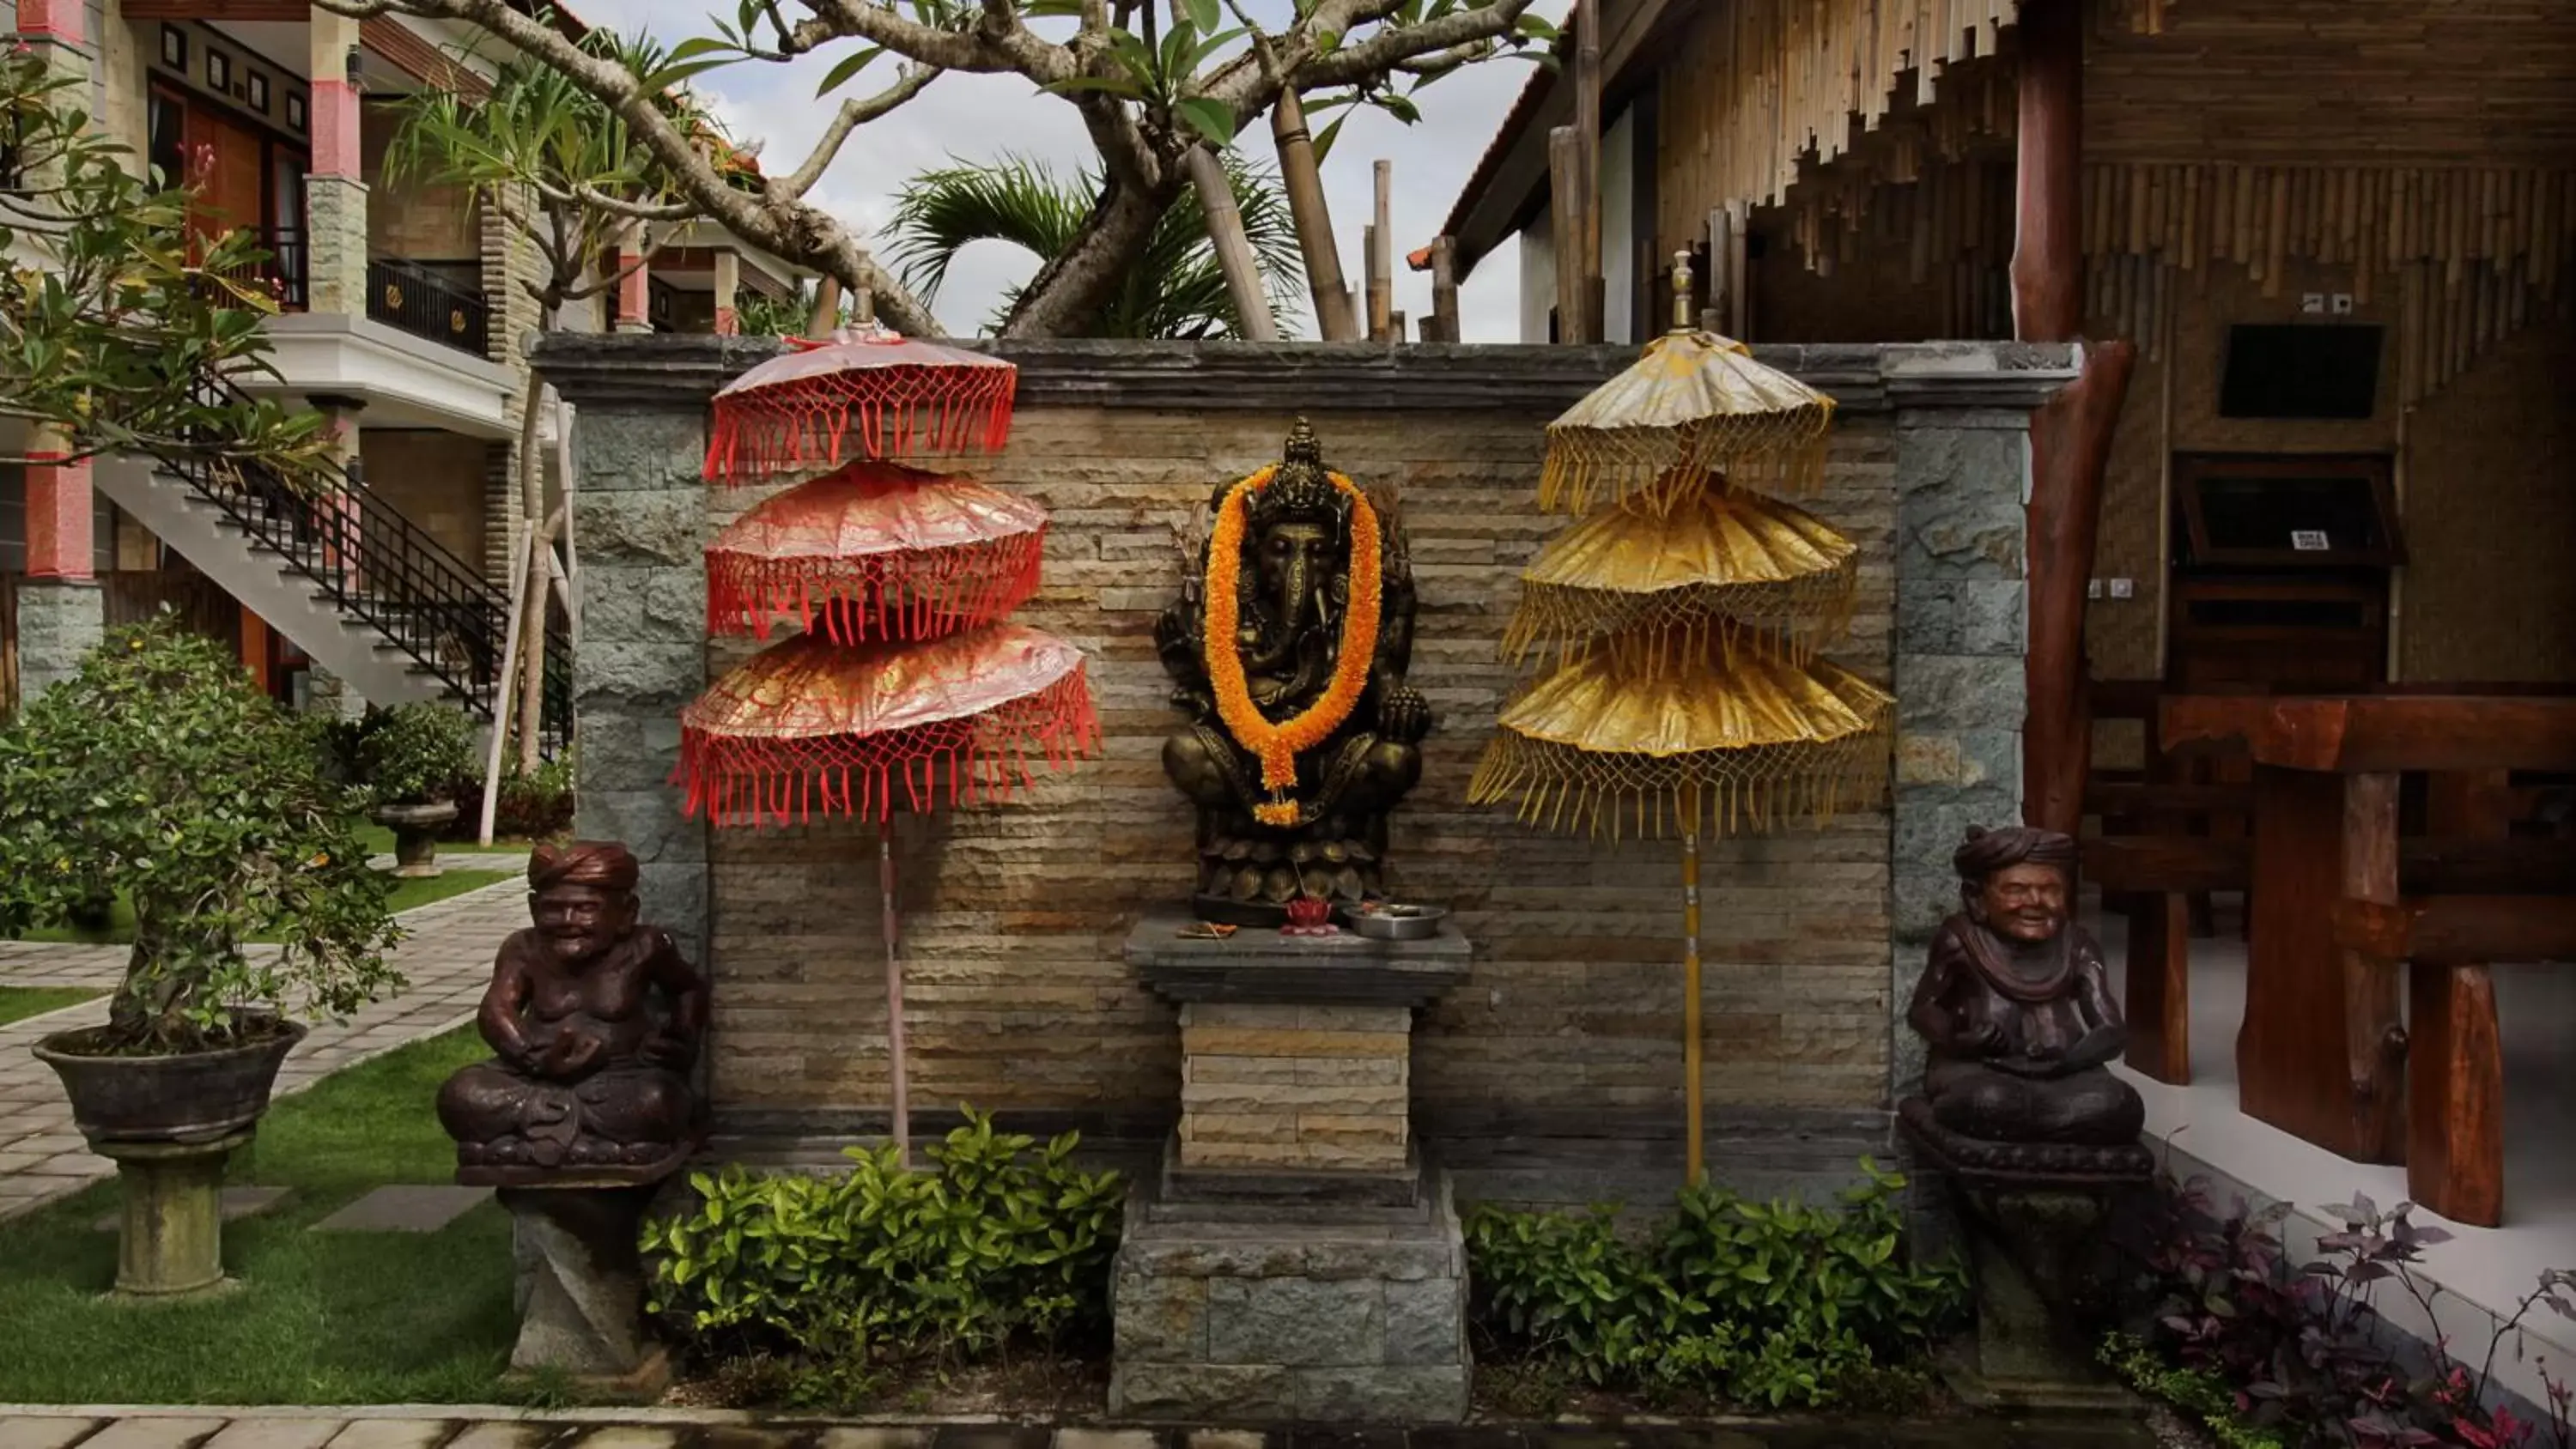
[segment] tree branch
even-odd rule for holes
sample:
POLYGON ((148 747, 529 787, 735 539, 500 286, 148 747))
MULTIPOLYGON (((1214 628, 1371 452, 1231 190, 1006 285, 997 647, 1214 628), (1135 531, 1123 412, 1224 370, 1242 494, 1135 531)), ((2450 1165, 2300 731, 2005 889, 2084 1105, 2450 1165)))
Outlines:
POLYGON ((1510 35, 1533 0, 1500 0, 1479 9, 1458 12, 1416 25, 1390 28, 1324 55, 1313 54, 1313 31, 1334 28, 1323 20, 1327 13, 1343 9, 1369 19, 1364 13, 1381 8, 1390 13, 1395 7, 1386 0, 1349 0, 1340 6, 1328 0, 1298 35, 1306 56, 1292 67, 1290 80, 1301 92, 1330 86, 1358 84, 1399 67, 1405 62, 1510 35))
POLYGON ((804 162, 792 174, 773 183, 791 197, 802 197, 816 185, 852 132, 860 125, 879 118, 917 96, 941 72, 934 68, 917 67, 900 78, 894 86, 869 98, 845 100, 804 162))
MULTIPOLYGON (((877 262, 833 215, 788 196, 759 197, 732 186, 700 151, 695 138, 662 112, 630 69, 595 55, 502 0, 399 0, 404 14, 473 24, 557 71, 612 110, 669 174, 675 188, 735 235, 776 255, 826 270, 852 289, 865 289, 877 298, 880 311, 900 330, 915 335, 944 336, 935 316, 877 262)), ((875 26, 942 35, 870 7, 863 11, 849 0, 822 0, 875 26)), ((336 13, 382 5, 386 0, 321 0, 336 13)))

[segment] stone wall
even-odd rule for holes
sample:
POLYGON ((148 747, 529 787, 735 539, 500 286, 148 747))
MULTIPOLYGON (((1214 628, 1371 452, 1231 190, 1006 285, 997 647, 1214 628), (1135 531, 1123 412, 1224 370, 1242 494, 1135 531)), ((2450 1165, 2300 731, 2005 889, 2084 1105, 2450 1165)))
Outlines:
MULTIPOLYGON (((938 1118, 959 1102, 1149 1135, 1170 1123, 1180 1092, 1174 1011, 1141 990, 1120 960, 1119 941, 1140 910, 1189 890, 1191 818, 1157 764, 1173 715, 1150 630, 1181 579, 1179 542, 1212 489, 1272 459, 1293 416, 1310 416, 1335 468, 1400 490, 1421 599, 1412 679, 1440 712, 1421 787, 1398 816, 1390 877, 1406 896, 1452 904, 1477 953, 1472 980, 1426 1014, 1411 1065, 1416 1118, 1433 1137, 1673 1137, 1680 1121, 1679 873, 1674 845, 1544 837, 1463 799, 1466 780, 1516 674, 1496 657, 1520 567, 1562 524, 1533 503, 1545 421, 1628 361, 1628 349, 1127 346, 1057 343, 1011 349, 1023 375, 1011 450, 974 471, 1052 510, 1045 589, 1019 616, 1086 649, 1107 741, 1103 755, 1007 808, 900 820, 896 834, 915 1103, 938 1118)), ((1860 541, 1865 560, 1857 625, 1835 657, 1907 696, 1894 804, 1813 829, 1717 842, 1706 857, 1708 1098, 1720 1127, 1881 1137, 1894 1058, 1889 941, 1903 939, 1965 822, 2013 817, 2018 784, 2021 411, 2064 379, 2062 353, 1983 346, 1765 350, 1843 399, 1827 489, 1809 504, 1860 541)), ((699 544, 760 493, 711 491, 695 481, 706 397, 762 349, 747 339, 556 337, 539 361, 584 416, 580 490, 585 632, 579 663, 584 834, 623 834, 646 857, 656 918, 707 929, 719 1001, 712 1072, 721 1123, 738 1131, 849 1133, 882 1121, 885 1070, 874 829, 838 822, 716 835, 677 820, 674 711, 705 677, 750 652, 741 640, 703 644, 699 544)))

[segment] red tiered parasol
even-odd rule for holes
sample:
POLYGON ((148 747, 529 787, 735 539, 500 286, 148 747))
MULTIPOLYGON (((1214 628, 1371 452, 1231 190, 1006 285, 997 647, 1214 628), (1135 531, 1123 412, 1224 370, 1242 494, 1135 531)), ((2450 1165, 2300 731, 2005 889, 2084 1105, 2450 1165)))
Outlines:
POLYGON ((717 395, 705 476, 728 484, 807 467, 841 469, 755 505, 708 549, 709 631, 766 634, 777 615, 795 611, 807 631, 744 662, 685 709, 677 781, 687 788, 687 810, 723 826, 808 820, 816 809, 877 820, 894 1141, 909 1165, 907 1054, 892 842, 895 811, 1004 799, 1031 780, 1033 763, 1059 768, 1097 747, 1097 725, 1080 651, 1038 630, 997 621, 1036 591, 1046 518, 1042 508, 972 481, 918 472, 889 460, 1001 449, 1007 439, 1017 369, 1005 362, 872 329, 837 336, 753 368, 717 395))
POLYGON ((704 810, 717 826, 806 821, 815 809, 887 821, 894 812, 1006 799, 1031 781, 1033 761, 1060 769, 1097 744, 1097 725, 1079 649, 1022 624, 999 623, 926 643, 842 647, 812 633, 792 638, 737 666, 683 711, 681 768, 691 814, 704 810))
POLYGON ((890 463, 860 462, 767 499, 730 524, 707 549, 709 632, 768 636, 775 616, 794 613, 810 634, 819 625, 839 644, 871 639, 927 639, 1001 619, 1036 591, 1048 515, 1034 503, 964 478, 946 478, 890 463))
POLYGON ((753 367, 717 393, 704 476, 735 485, 780 473, 838 465, 851 459, 893 459, 999 452, 1007 440, 1017 368, 993 358, 872 328, 839 333, 827 342, 788 338, 792 352, 753 367))

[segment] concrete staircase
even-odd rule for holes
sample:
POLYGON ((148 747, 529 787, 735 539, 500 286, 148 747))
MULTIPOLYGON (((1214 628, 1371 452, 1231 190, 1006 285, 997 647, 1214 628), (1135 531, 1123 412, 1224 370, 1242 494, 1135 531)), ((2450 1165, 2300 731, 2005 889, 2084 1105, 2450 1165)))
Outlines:
POLYGON ((356 483, 343 486, 356 491, 312 500, 236 478, 211 487, 181 476, 157 460, 125 455, 99 458, 92 473, 95 487, 367 701, 387 705, 419 700, 453 700, 477 719, 488 720, 506 609, 504 595, 435 544, 356 483))

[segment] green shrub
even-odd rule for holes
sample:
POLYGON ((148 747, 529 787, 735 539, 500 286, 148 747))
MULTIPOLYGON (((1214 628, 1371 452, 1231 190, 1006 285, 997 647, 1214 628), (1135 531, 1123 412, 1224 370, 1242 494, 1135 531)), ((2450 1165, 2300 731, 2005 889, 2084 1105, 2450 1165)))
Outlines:
POLYGON ((2161 1400, 2187 1413, 2207 1428, 2222 1449, 2287 1449, 2287 1442, 2278 1432, 2246 1423, 2240 1414, 2236 1395, 2216 1372, 2171 1366, 2134 1335, 2115 1333, 2107 1335, 2097 1351, 2097 1359, 2142 1395, 2161 1400))
POLYGON ((1717 1188, 1684 1189, 1670 1221, 1642 1241, 1622 1237, 1611 1209, 1597 1207, 1583 1215, 1477 1209, 1466 1223, 1479 1326, 1498 1351, 1530 1358, 1560 1358, 1593 1384, 1702 1395, 1765 1408, 1824 1405, 1865 1383, 1872 1398, 1885 1388, 1868 1372, 1910 1364, 1957 1315, 1965 1302, 1965 1275, 1956 1264, 1911 1265, 1901 1252, 1900 1178, 1863 1161, 1868 1180, 1829 1207, 1753 1202, 1717 1188))
POLYGON ((1124 1189, 1117 1174, 1084 1172, 1071 1163, 1076 1134, 1064 1134, 1033 1153, 1034 1138, 995 1132, 989 1116, 967 1112, 968 1123, 925 1149, 931 1167, 910 1173, 897 1167, 893 1148, 844 1150, 854 1167, 832 1177, 750 1173, 738 1167, 690 1178, 701 1203, 692 1214, 648 1223, 642 1239, 652 1277, 652 1310, 669 1315, 719 1358, 771 1353, 860 1373, 870 1360, 930 1353, 943 1357, 978 1357, 1019 1339, 1059 1345, 1108 1322, 1108 1267, 1116 1249, 1124 1189))
POLYGON ((451 800, 458 782, 471 768, 472 727, 458 709, 442 704, 415 701, 383 712, 381 719, 363 728, 358 748, 364 780, 378 805, 417 804, 451 800))
POLYGON ((342 1016, 402 984, 381 953, 401 935, 387 905, 388 879, 368 869, 366 852, 351 823, 358 801, 323 775, 307 738, 218 644, 180 632, 167 617, 111 631, 71 678, 32 700, 0 732, 0 937, 92 912, 107 889, 126 890, 135 911, 135 944, 111 1005, 111 1024, 75 1046, 80 1051, 182 1052, 232 1043, 247 1024, 243 1010, 290 1007, 342 1016), (267 936, 285 944, 253 957, 241 943, 267 936))
POLYGON ((496 799, 495 829, 498 836, 542 840, 567 833, 573 825, 575 767, 570 751, 553 760, 541 762, 533 775, 508 774, 503 777, 496 799))

